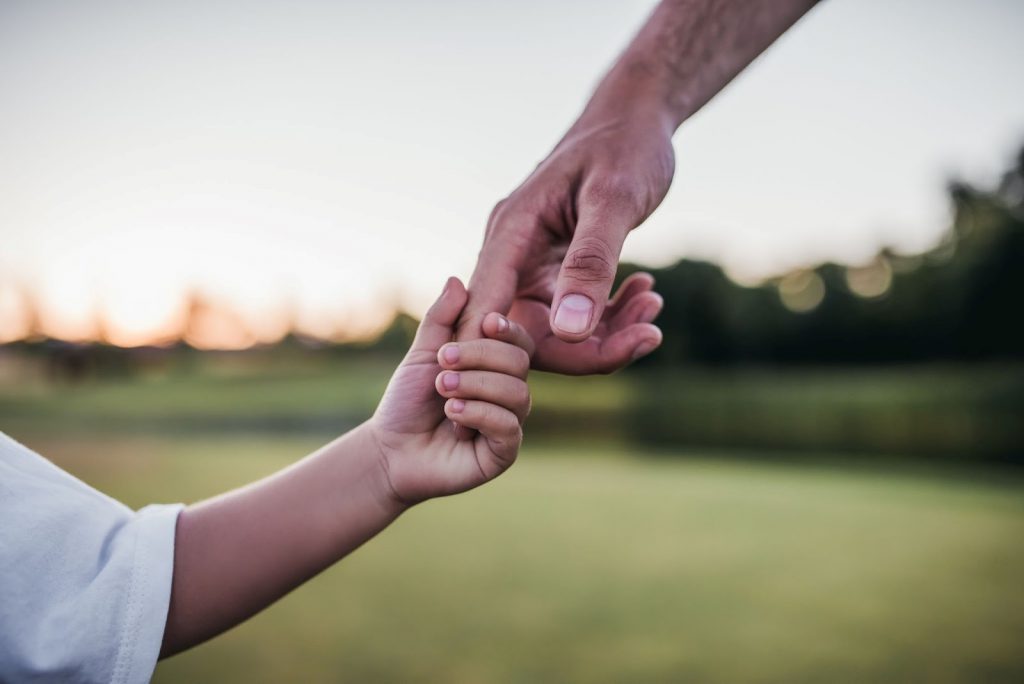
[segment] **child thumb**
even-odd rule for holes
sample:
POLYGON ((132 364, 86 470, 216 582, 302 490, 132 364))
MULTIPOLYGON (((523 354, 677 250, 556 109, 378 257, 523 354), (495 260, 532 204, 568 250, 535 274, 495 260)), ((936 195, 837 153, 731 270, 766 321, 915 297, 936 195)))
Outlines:
POLYGON ((468 294, 462 282, 457 277, 449 277, 440 296, 426 313, 417 332, 413 347, 417 350, 430 350, 434 352, 446 343, 452 340, 455 324, 467 302, 468 294))

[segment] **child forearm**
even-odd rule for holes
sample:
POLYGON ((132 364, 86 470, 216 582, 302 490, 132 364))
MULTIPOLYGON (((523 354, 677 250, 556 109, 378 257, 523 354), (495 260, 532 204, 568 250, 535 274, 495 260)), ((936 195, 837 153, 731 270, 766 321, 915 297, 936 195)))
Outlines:
POLYGON ((365 426, 352 431, 290 467, 253 484, 191 506, 181 513, 177 526, 172 594, 160 657, 167 657, 204 641, 240 623, 357 548, 393 521, 404 508, 391 494, 374 439, 365 426))
POLYGON ((299 462, 263 480, 185 509, 177 519, 171 597, 161 650, 163 658, 205 641, 245 620, 368 541, 400 515, 410 503, 466 491, 499 475, 515 461, 522 438, 521 422, 529 410, 530 395, 525 381, 533 342, 521 326, 493 312, 481 323, 485 339, 453 344, 454 326, 469 297, 460 281, 452 278, 421 324, 412 347, 393 376, 374 416, 366 423, 299 462), (468 439, 458 439, 453 424, 470 431, 468 439))

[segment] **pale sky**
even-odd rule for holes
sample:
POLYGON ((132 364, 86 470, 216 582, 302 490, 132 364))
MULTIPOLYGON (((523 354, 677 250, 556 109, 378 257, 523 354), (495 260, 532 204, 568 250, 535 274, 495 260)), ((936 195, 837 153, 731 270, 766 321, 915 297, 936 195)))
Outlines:
MULTIPOLYGON (((27 2, 2 1, 0 14, 0 339, 16 327, 18 305, 12 287, 27 288, 39 302, 46 331, 56 336, 87 336, 99 311, 122 344, 140 343, 175 322, 186 291, 198 289, 237 311, 259 339, 273 339, 288 321, 282 312, 294 307, 299 328, 321 336, 357 333, 388 318, 395 304, 420 313, 450 274, 469 277, 490 208, 524 178, 570 124, 601 74, 654 5, 650 0, 566 2, 27 2)), ((944 183, 953 176, 989 183, 1024 141, 1023 3, 1013 1, 826 0, 676 134, 677 174, 671 193, 654 217, 627 240, 624 258, 662 266, 686 255, 712 259, 740 279, 763 277, 825 260, 863 264, 884 244, 911 253, 933 245, 948 223, 944 183)))

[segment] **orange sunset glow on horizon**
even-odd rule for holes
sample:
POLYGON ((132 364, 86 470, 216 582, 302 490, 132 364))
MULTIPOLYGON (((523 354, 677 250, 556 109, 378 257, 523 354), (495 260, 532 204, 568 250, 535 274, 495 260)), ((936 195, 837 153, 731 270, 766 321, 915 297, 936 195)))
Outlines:
POLYGON ((371 339, 382 331, 400 310, 392 304, 354 312, 341 319, 313 319, 308 326, 298 319, 295 311, 286 307, 262 310, 255 316, 248 316, 226 304, 194 292, 182 294, 170 289, 160 295, 143 288, 143 293, 127 292, 108 301, 77 302, 75 294, 62 301, 70 304, 63 314, 38 308, 30 295, 11 287, 0 287, 0 344, 14 341, 49 338, 79 343, 100 342, 120 347, 161 346, 181 342, 199 350, 239 350, 278 342, 291 333, 329 342, 347 342, 371 339))

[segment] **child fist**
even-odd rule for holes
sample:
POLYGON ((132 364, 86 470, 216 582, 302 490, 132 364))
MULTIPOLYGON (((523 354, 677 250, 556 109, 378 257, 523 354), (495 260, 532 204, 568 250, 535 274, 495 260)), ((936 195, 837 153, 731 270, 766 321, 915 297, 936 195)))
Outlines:
POLYGON ((522 425, 531 405, 526 379, 534 344, 524 329, 498 313, 487 314, 482 324, 484 339, 453 343, 454 327, 469 297, 461 281, 450 277, 440 297, 424 317, 411 348, 393 376, 369 425, 377 447, 391 495, 403 507, 426 499, 466 491, 498 476, 515 461, 522 438, 522 425))

